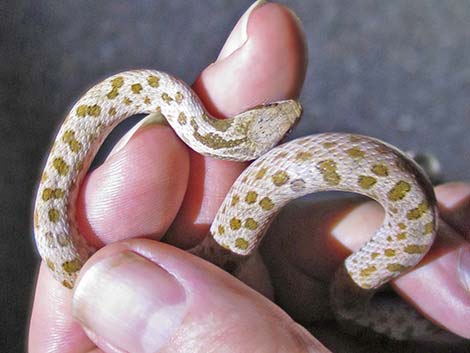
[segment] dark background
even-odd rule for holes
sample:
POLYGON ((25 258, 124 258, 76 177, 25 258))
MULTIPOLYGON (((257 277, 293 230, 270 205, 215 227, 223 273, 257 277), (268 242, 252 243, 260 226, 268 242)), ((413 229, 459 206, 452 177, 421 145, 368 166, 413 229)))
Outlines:
MULTIPOLYGON (((251 1, 193 1, 177 0, 103 1, 1 0, 0 5, 0 218, 1 225, 0 270, 0 350, 6 352, 23 351, 38 259, 31 235, 31 201, 43 158, 57 126, 72 103, 90 84, 113 73, 130 68, 153 68, 175 74, 188 82, 193 81, 200 70, 213 61, 235 22, 251 1)), ((302 98, 305 116, 292 137, 326 131, 351 131, 379 137, 406 150, 430 151, 441 160, 447 180, 468 179, 470 160, 470 140, 468 136, 470 125, 470 2, 466 0, 432 0, 358 1, 340 0, 312 1, 282 1, 295 10, 304 24, 309 46, 310 64, 302 98)))

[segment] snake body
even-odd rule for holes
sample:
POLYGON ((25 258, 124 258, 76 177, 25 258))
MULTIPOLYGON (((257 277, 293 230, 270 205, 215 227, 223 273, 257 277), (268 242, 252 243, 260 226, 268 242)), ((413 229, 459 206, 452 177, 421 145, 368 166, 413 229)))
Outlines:
MULTIPOLYGON (((141 70, 121 73, 106 79, 87 91, 71 109, 59 131, 47 160, 38 189, 34 213, 34 227, 37 246, 41 256, 54 275, 65 287, 72 288, 80 268, 95 250, 80 234, 75 219, 75 203, 78 189, 89 166, 103 140, 114 127, 125 118, 138 113, 161 113, 180 138, 190 147, 201 154, 235 160, 255 160, 237 179, 223 203, 210 229, 210 234, 193 252, 224 267, 239 263, 257 247, 277 212, 289 201, 312 192, 331 190, 340 190, 361 193, 378 201, 384 208, 386 215, 382 226, 360 250, 349 256, 333 281, 332 292, 332 304, 341 320, 353 320, 365 326, 377 326, 377 320, 369 320, 370 310, 381 312, 369 300, 377 288, 416 265, 432 245, 435 236, 437 218, 436 203, 431 185, 418 166, 404 154, 389 145, 371 138, 352 134, 328 133, 304 137, 273 148, 292 127, 302 112, 297 101, 290 100, 259 106, 226 120, 216 120, 208 114, 197 96, 185 83, 166 73, 150 70, 141 70)), ((403 338, 403 331, 387 332, 395 338, 403 338)), ((379 326, 386 332, 387 326, 379 326)))
POLYGON ((275 215, 289 202, 310 193, 333 190, 359 193, 378 201, 385 210, 385 218, 382 225, 368 242, 346 259, 343 265, 337 272, 331 288, 331 302, 337 317, 343 321, 350 321, 396 339, 429 339, 432 334, 435 338, 440 335, 447 340, 446 333, 425 319, 404 302, 371 299, 378 288, 416 265, 431 247, 436 234, 437 212, 435 197, 431 184, 418 165, 398 149, 376 139, 360 135, 340 133, 325 133, 296 139, 273 149, 256 160, 239 176, 224 200, 210 228, 210 235, 192 251, 206 259, 236 274, 244 259, 257 248, 275 215), (412 325, 403 325, 406 321, 412 325))
POLYGON ((218 120, 208 114, 198 97, 186 83, 166 73, 153 70, 136 70, 120 73, 104 80, 87 91, 76 103, 66 117, 58 133, 46 162, 37 193, 34 214, 34 227, 37 246, 41 256, 54 275, 64 286, 72 288, 76 277, 83 264, 95 250, 80 234, 75 219, 75 203, 78 189, 89 166, 104 139, 116 125, 126 118, 139 113, 161 113, 180 138, 194 150, 202 154, 230 160, 250 160, 256 158, 276 145, 294 125, 301 113, 301 106, 295 100, 287 100, 257 107, 225 120, 218 120))

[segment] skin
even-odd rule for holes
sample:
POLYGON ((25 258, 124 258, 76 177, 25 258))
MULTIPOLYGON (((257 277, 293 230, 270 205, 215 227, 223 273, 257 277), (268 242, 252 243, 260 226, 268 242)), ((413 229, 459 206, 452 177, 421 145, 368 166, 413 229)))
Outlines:
MULTIPOLYGON (((261 251, 266 261, 255 261, 253 268, 259 281, 265 281, 266 294, 275 296, 278 306, 222 271, 174 247, 157 241, 162 239, 177 247, 186 248, 196 244, 204 237, 220 204, 229 188, 246 164, 216 160, 198 155, 187 149, 170 128, 163 126, 147 126, 136 133, 124 147, 110 155, 101 166, 89 174, 82 186, 78 203, 80 229, 94 244, 107 245, 90 259, 82 271, 78 286, 89 271, 111 256, 130 250, 144 257, 154 264, 168 269, 200 305, 190 305, 185 319, 160 352, 211 351, 244 352, 262 348, 262 351, 317 352, 329 352, 298 323, 308 326, 314 321, 312 332, 334 352, 349 351, 366 352, 423 349, 419 346, 386 343, 384 348, 379 340, 362 340, 341 333, 328 319, 331 315, 325 297, 329 280, 338 264, 379 226, 382 216, 380 208, 361 199, 344 199, 292 205, 282 212, 271 229, 261 251), (211 325, 198 324, 209 310, 212 316, 211 325), (233 320, 227 320, 227 312, 234 306, 246 309, 231 311, 233 320), (266 269, 273 279, 273 293, 266 277, 266 269), (295 234, 295 238, 287 249, 282 244, 295 234), (142 235, 152 240, 132 239, 142 235)), ((248 39, 245 43, 239 34, 244 26, 237 25, 225 46, 218 61, 205 68, 193 86, 211 112, 221 117, 233 114, 262 102, 297 97, 302 86, 307 61, 305 43, 299 22, 291 12, 281 5, 266 4, 253 11, 248 22, 248 39), (285 75, 275 76, 281 66, 285 75)), ((393 287, 435 322, 469 339, 470 295, 461 284, 456 271, 459 250, 469 248, 470 210, 470 184, 452 183, 438 187, 436 191, 442 216, 447 225, 441 228, 435 245, 421 266, 394 281, 393 287)), ((57 283, 42 264, 38 278, 30 325, 29 352, 121 352, 111 342, 108 331, 87 332, 74 317, 77 304, 72 292, 57 283)))

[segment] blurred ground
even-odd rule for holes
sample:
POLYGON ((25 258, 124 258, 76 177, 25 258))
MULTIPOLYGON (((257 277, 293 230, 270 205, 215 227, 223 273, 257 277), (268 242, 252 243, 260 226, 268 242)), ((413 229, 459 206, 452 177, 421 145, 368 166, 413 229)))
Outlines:
MULTIPOLYGON (((249 5, 251 1, 159 1, 155 0, 115 1, 3 0, 0 4, 0 173, 1 208, 0 217, 2 241, 0 245, 0 298, 1 302, 0 345, 5 352, 22 351, 38 257, 33 247, 30 225, 31 199, 44 154, 59 122, 74 100, 92 83, 120 70, 145 67, 168 71, 190 83, 205 65, 214 60, 228 33, 238 18, 249 5)), ((470 4, 467 0, 361 1, 334 0, 324 1, 282 1, 295 10, 304 24, 309 44, 310 63, 302 99, 305 117, 292 137, 324 131, 349 131, 375 136, 405 149, 427 150, 435 154, 442 162, 447 180, 469 179, 470 141, 467 135, 470 125, 470 4)))

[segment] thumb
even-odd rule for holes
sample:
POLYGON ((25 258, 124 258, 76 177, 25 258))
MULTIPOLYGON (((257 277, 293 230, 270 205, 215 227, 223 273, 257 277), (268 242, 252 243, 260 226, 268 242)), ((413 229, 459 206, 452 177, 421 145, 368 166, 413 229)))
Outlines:
POLYGON ((105 247, 89 260, 81 273, 73 294, 73 314, 82 324, 90 337, 104 352, 235 352, 330 352, 279 308, 259 294, 213 265, 171 246, 149 240, 131 240, 105 247))

